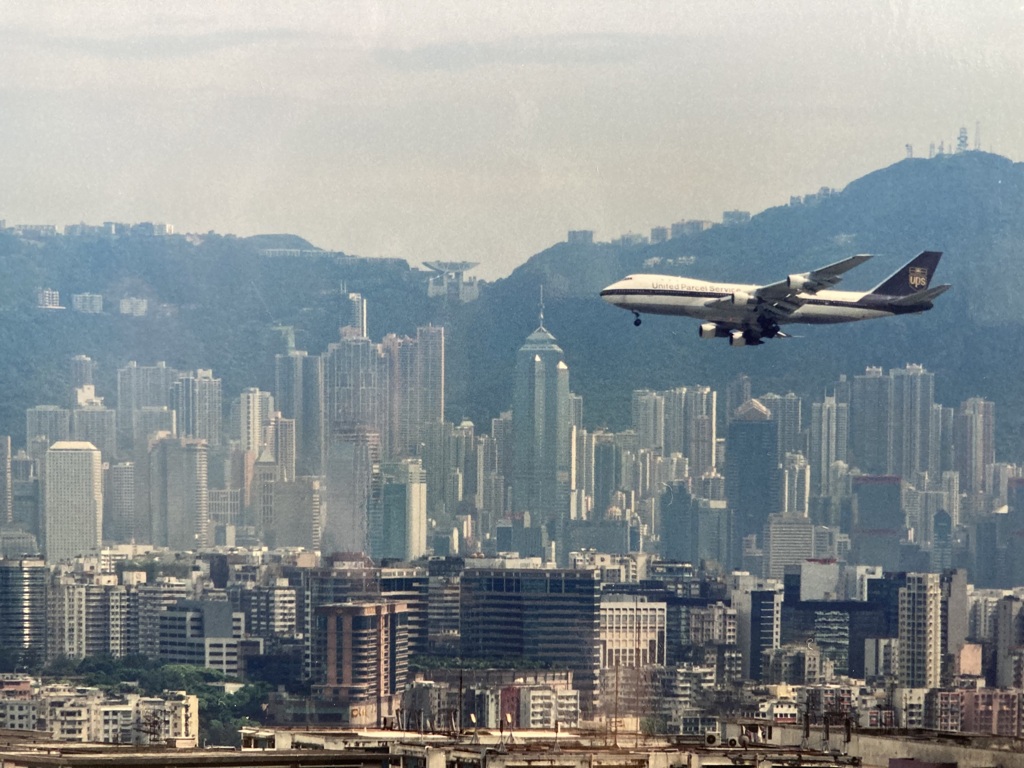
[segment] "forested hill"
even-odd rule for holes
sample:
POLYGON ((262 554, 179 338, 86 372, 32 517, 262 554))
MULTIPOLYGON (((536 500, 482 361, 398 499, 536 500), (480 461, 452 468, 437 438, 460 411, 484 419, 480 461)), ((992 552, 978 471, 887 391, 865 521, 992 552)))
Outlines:
POLYGON ((298 347, 319 354, 335 339, 342 310, 341 289, 360 292, 368 298, 370 336, 378 341, 387 332, 413 333, 417 325, 433 321, 448 328, 448 417, 472 419, 485 431, 488 419, 510 406, 510 374, 515 350, 536 326, 540 285, 545 287, 545 323, 565 350, 573 390, 584 396, 586 424, 622 427, 628 422, 631 390, 703 383, 720 389, 740 371, 752 375, 756 389, 817 395, 841 374, 854 375, 870 365, 889 367, 919 362, 937 374, 937 400, 951 406, 975 394, 996 400, 1000 446, 1018 452, 1024 448, 1018 403, 1024 392, 1019 360, 1024 359, 1024 169, 1004 158, 978 151, 926 159, 907 159, 858 179, 839 192, 800 204, 770 209, 737 226, 722 226, 655 245, 558 244, 534 256, 506 279, 482 287, 480 300, 464 305, 426 298, 426 274, 406 262, 321 253, 296 236, 51 237, 32 239, 0 234, 0 360, 0 431, 22 438, 26 406, 67 401, 68 358, 87 353, 100 364, 98 391, 112 407, 116 400, 116 369, 132 359, 146 365, 160 359, 177 368, 212 368, 224 381, 225 400, 246 386, 273 387, 273 354, 284 349, 279 326, 293 326, 298 347), (800 337, 735 350, 721 340, 698 340, 693 319, 649 317, 636 329, 628 315, 596 297, 601 287, 631 272, 651 271, 748 282, 768 282, 856 253, 874 253, 876 258, 846 276, 842 288, 867 289, 924 248, 945 252, 936 280, 955 285, 930 312, 921 315, 797 331, 800 337), (38 288, 58 289, 66 306, 75 292, 104 295, 103 315, 35 308, 38 288), (148 299, 150 312, 143 318, 118 315, 117 300, 128 296, 148 299))
POLYGON ((541 253, 494 286, 473 310, 472 334, 483 342, 470 346, 474 376, 465 398, 492 411, 509 403, 508 369, 511 349, 535 326, 538 288, 545 285, 546 323, 565 351, 573 389, 584 396, 586 422, 622 427, 628 422, 631 390, 701 382, 720 388, 741 371, 753 376, 755 391, 790 391, 817 396, 841 374, 855 375, 869 365, 890 367, 919 362, 936 373, 937 400, 953 407, 969 396, 980 395, 998 402, 999 444, 1021 450, 1021 361, 1024 357, 1024 166, 989 153, 969 152, 926 159, 907 159, 858 179, 836 193, 801 204, 770 209, 737 226, 720 227, 660 244, 633 247, 560 243, 541 253), (630 315, 595 298, 601 287, 631 272, 649 271, 743 282, 770 282, 857 253, 872 253, 875 258, 847 275, 840 288, 869 289, 917 253, 927 249, 945 252, 935 280, 955 286, 926 314, 829 327, 795 327, 801 338, 777 340, 755 348, 731 348, 722 340, 699 340, 694 319, 647 317, 640 328, 633 328, 630 315))

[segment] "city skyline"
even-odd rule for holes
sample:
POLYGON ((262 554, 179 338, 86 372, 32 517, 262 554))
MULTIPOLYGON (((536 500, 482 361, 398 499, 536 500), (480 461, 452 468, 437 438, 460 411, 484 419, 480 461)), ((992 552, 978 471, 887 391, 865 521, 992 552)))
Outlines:
POLYGON ((478 260, 482 278, 502 276, 573 229, 593 229, 604 239, 688 219, 717 220, 726 209, 759 211, 826 186, 840 188, 867 171, 902 158, 909 143, 922 158, 931 144, 951 149, 962 125, 981 148, 1013 156, 1024 154, 1024 130, 1016 106, 1017 73, 1024 68, 1019 5, 1003 0, 967 11, 950 3, 922 9, 909 0, 826 7, 811 0, 781 0, 770 5, 648 2, 628 12, 616 4, 585 6, 579 2, 478 5, 452 0, 409 8, 380 0, 338 6, 308 1, 286 7, 263 2, 230 11, 193 2, 158 11, 112 0, 99 12, 49 4, 6 3, 0 31, 6 55, 0 94, 8 120, 0 131, 0 159, 11 193, 0 193, 1 214, 16 221, 166 220, 186 231, 293 232, 321 247, 367 256, 478 260))

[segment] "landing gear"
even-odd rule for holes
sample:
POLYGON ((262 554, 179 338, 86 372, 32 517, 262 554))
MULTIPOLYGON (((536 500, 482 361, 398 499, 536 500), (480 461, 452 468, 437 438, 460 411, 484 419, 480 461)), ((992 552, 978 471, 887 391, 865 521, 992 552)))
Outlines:
POLYGON ((760 328, 760 336, 767 338, 773 338, 780 334, 781 330, 777 322, 767 317, 761 317, 758 321, 760 328))
POLYGON ((642 321, 639 313, 635 311, 633 312, 634 318, 633 325, 639 327, 642 321))

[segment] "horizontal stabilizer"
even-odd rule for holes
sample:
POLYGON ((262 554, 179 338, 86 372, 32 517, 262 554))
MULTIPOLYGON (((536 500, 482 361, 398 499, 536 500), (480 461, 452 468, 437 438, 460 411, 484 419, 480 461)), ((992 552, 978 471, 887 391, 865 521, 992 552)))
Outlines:
POLYGON ((900 306, 911 306, 931 302, 952 287, 948 284, 943 284, 895 299, 892 304, 900 306))

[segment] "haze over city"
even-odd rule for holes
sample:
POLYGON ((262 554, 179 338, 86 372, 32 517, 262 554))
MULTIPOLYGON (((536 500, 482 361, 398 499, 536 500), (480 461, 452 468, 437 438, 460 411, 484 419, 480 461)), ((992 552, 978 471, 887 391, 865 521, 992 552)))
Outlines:
POLYGON ((1024 0, 973 6, 903 0, 827 3, 798 0, 655 2, 449 2, 0 3, 0 762, 5 766, 346 766, 350 768, 977 768, 1024 768, 1024 375, 1024 133, 1019 94, 1024 62, 1024 0))
POLYGON ((790 194, 837 186, 903 157, 908 143, 923 157, 931 143, 951 145, 961 124, 984 149, 1018 158, 1024 139, 1018 94, 1024 59, 1021 4, 1002 0, 978 6, 877 1, 841 5, 792 0, 780 2, 512 3, 250 3, 226 6, 192 2, 159 5, 109 2, 74 5, 14 2, 0 3, 0 176, 0 210, 9 221, 70 222, 112 219, 174 221, 178 231, 293 232, 321 247, 367 256, 478 260, 481 277, 500 277, 574 228, 593 229, 601 240, 686 218, 718 220, 727 208, 756 211, 786 202, 790 194))

